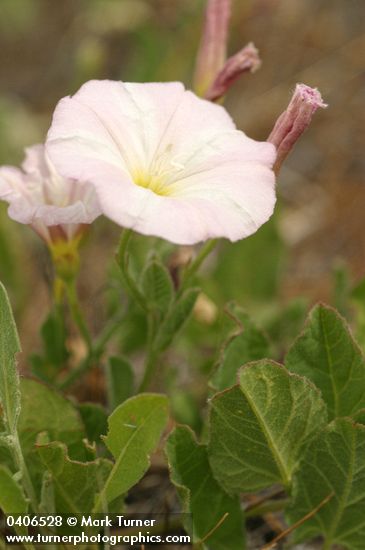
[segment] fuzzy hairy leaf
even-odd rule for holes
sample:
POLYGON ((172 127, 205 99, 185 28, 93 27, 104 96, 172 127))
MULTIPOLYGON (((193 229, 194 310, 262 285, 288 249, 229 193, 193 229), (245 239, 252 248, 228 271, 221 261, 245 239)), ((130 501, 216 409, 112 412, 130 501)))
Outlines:
POLYGON ((11 308, 9 300, 4 286, 0 283, 0 400, 3 410, 5 430, 9 433, 15 433, 20 410, 20 400, 19 379, 16 367, 16 354, 21 351, 18 335, 11 308))
POLYGON ((327 420, 326 408, 318 390, 306 379, 290 373, 283 366, 270 361, 262 361, 244 366, 239 373, 239 385, 214 396, 210 404, 210 430, 209 457, 214 476, 228 492, 251 492, 279 483, 289 488, 293 471, 296 466, 305 443, 327 420))
POLYGON ((168 310, 172 302, 174 291, 173 284, 169 273, 165 266, 158 260, 154 257, 147 265, 142 274, 142 281, 141 286, 148 303, 152 306, 153 309, 159 311, 162 317, 164 316, 168 310))
POLYGON ((166 396, 155 394, 141 394, 127 400, 116 409, 108 419, 109 430, 107 436, 103 439, 115 459, 115 463, 103 489, 101 497, 95 508, 100 511, 101 499, 106 498, 108 502, 125 493, 140 479, 149 467, 149 455, 156 449, 168 418, 168 402, 166 396))
POLYGON ((103 459, 98 459, 91 462, 80 462, 70 460, 67 454, 67 449, 64 444, 57 442, 53 442, 46 445, 40 445, 37 447, 38 453, 44 465, 51 474, 53 479, 55 508, 57 513, 66 513, 83 514, 91 511, 94 505, 95 497, 103 486, 107 477, 111 471, 112 465, 110 461, 103 459))
MULTIPOLYGON (((0 464, 0 508, 4 514, 8 515, 15 514, 26 514, 28 511, 28 504, 21 487, 7 468, 0 464)), ((15 530, 19 535, 23 535, 27 534, 27 527, 23 526, 16 526, 15 530)), ((28 548, 27 544, 25 548, 28 548)))
POLYGON ((54 390, 41 383, 31 379, 21 378, 21 401, 22 407, 18 429, 23 452, 26 456, 32 454, 38 433, 47 432, 50 441, 59 441, 67 445, 69 453, 72 458, 82 458, 82 455, 79 454, 82 440, 85 436, 84 428, 79 413, 72 403, 54 390))
POLYGON ((193 433, 188 427, 178 426, 170 435, 167 442, 166 448, 171 474, 171 479, 177 489, 181 499, 184 512, 192 514, 192 533, 196 541, 204 539, 207 534, 213 531, 205 543, 205 547, 214 550, 243 550, 245 546, 245 539, 243 525, 243 517, 238 497, 231 497, 220 487, 214 478, 209 464, 206 446, 198 444, 193 433), (228 515, 221 525, 214 531, 214 528, 227 513, 228 515))
POLYGON ((320 390, 328 407, 330 419, 342 416, 350 416, 365 407, 365 361, 360 349, 354 340, 346 322, 334 309, 321 304, 314 307, 310 314, 303 332, 298 338, 288 353, 285 363, 289 370, 310 379, 320 390))
POLYGON ((14 478, 11 472, 4 466, 0 465, 0 485, 1 489, 0 494, 0 509, 6 514, 25 514, 29 508, 23 492, 20 486, 14 478))
POLYGON ((337 419, 315 438, 305 451, 300 465, 294 477, 293 488, 293 503, 287 514, 289 521, 293 523, 314 509, 328 496, 333 496, 318 512, 295 531, 297 540, 306 540, 321 534, 326 539, 323 548, 328 550, 336 544, 352 550, 360 550, 364 549, 365 528, 365 427, 354 423, 348 419, 337 419))

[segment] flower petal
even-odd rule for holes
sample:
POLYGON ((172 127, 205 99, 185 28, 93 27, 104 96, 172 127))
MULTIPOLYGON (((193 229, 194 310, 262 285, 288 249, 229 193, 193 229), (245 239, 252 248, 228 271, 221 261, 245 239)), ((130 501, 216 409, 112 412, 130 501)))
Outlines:
POLYGON ((61 100, 56 109, 47 142, 47 151, 59 171, 65 176, 90 181, 95 187, 103 213, 119 224, 144 234, 158 236, 179 244, 192 244, 214 237, 225 237, 235 240, 248 236, 271 216, 275 203, 274 176, 271 168, 275 159, 275 149, 271 144, 256 142, 237 130, 224 108, 199 98, 178 83, 154 84, 126 84, 108 81, 91 81, 83 86, 75 96, 61 100))

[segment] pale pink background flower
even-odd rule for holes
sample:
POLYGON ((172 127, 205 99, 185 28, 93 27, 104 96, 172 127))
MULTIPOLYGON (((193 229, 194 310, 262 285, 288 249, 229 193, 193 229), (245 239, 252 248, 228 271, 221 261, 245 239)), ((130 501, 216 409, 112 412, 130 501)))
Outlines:
POLYGON ((55 239, 64 239, 71 240, 79 231, 83 224, 90 224, 100 213, 100 209, 94 189, 91 185, 64 178, 59 175, 46 153, 44 145, 35 145, 26 149, 25 159, 21 167, 4 166, 0 168, 0 199, 9 204, 8 213, 12 219, 23 224, 29 224, 45 241, 50 242, 55 239))
POLYGON ((253 233, 272 215, 275 201, 273 164, 275 160, 275 147, 267 142, 256 142, 237 129, 224 108, 199 98, 190 91, 186 91, 181 83, 158 83, 136 84, 108 81, 89 81, 74 96, 62 99, 56 108, 47 141, 47 151, 57 168, 64 176, 94 183, 103 213, 120 225, 144 234, 160 237, 178 244, 192 244, 212 238, 224 236, 234 242, 253 233))

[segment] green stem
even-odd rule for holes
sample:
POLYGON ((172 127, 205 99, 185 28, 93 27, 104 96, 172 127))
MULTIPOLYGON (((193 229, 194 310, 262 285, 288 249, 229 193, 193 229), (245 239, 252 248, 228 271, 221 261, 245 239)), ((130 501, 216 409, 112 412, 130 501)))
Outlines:
MULTIPOLYGON (((146 391, 149 386, 156 369, 158 358, 161 351, 155 348, 156 324, 152 312, 149 312, 148 319, 148 343, 143 377, 139 388, 139 392, 146 391)), ((186 270, 179 290, 176 296, 175 301, 179 298, 206 258, 214 248, 218 241, 216 240, 210 240, 200 250, 195 259, 186 270)))
POLYGON ((56 274, 53 284, 53 296, 56 307, 60 307, 61 306, 64 292, 65 284, 61 277, 57 276, 56 274))
POLYGON ((132 235, 132 230, 124 229, 121 237, 117 254, 117 260, 125 287, 129 293, 145 312, 148 312, 148 308, 144 298, 142 294, 139 290, 135 282, 131 276, 129 272, 128 265, 128 246, 130 239, 132 235))
POLYGON ((213 239, 206 242, 201 248, 195 259, 191 263, 187 268, 182 279, 178 294, 181 295, 186 288, 189 284, 191 280, 195 275, 206 258, 212 251, 218 243, 218 239, 213 239))
POLYGON ((71 313, 72 317, 82 336, 87 346, 89 353, 91 353, 93 348, 92 343, 92 339, 85 320, 79 303, 76 287, 76 283, 74 279, 69 280, 65 281, 66 285, 66 291, 71 313))
POLYGON ((106 345, 120 325, 121 318, 120 317, 107 324, 98 337, 95 342, 92 353, 89 353, 85 359, 63 379, 63 381, 58 384, 58 388, 62 390, 66 389, 71 385, 86 372, 88 371, 93 363, 99 359, 103 352, 106 345))
POLYGON ((26 494, 31 504, 34 513, 39 513, 38 504, 36 495, 31 478, 26 465, 23 455, 17 432, 12 434, 13 440, 12 449, 15 461, 21 473, 21 477, 23 486, 26 494))

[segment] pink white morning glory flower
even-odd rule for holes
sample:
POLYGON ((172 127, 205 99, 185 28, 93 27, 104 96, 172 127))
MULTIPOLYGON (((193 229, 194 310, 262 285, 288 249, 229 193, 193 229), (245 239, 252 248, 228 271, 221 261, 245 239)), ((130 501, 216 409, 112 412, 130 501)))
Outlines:
POLYGON ((84 224, 89 224, 100 214, 100 210, 95 192, 92 186, 61 177, 46 153, 44 145, 35 145, 26 149, 25 159, 20 168, 9 166, 0 167, 0 199, 9 204, 8 214, 14 220, 23 224, 29 224, 45 241, 49 243, 59 240, 71 240, 80 233, 84 224))
POLYGON ((47 151, 57 168, 64 177, 90 182, 94 185, 103 213, 120 225, 143 234, 157 236, 178 244, 190 245, 212 238, 226 237, 232 241, 241 239, 255 232, 272 214, 275 202, 274 175, 272 168, 276 155, 275 147, 271 143, 254 141, 238 130, 224 108, 198 97, 179 83, 152 83, 140 84, 109 81, 89 81, 73 96, 62 99, 56 108, 47 141, 47 151))

